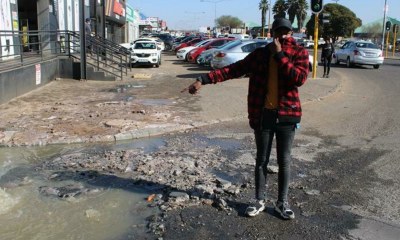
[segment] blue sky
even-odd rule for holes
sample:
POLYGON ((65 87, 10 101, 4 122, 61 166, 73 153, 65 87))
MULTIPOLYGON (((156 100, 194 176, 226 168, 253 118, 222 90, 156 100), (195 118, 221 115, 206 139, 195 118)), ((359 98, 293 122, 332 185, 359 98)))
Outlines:
MULTIPOLYGON (((130 5, 134 8, 139 9, 148 17, 158 17, 166 21, 169 28, 175 28, 192 29, 202 26, 213 26, 215 14, 215 4, 208 2, 201 2, 201 0, 127 0, 130 5)), ((261 22, 261 14, 258 8, 259 0, 227 0, 216 4, 217 16, 226 15, 231 15, 239 17, 243 22, 261 22)), ((347 7, 354 12, 362 20, 364 24, 383 18, 383 7, 386 0, 339 0, 338 3, 347 7)), ((388 16, 396 18, 400 21, 400 0, 387 0, 389 8, 388 16)), ((336 1, 330 0, 324 0, 324 4, 333 3, 336 1)), ((204 0, 207 1, 222 1, 220 0, 204 0)), ((273 5, 276 0, 272 0, 273 5)))

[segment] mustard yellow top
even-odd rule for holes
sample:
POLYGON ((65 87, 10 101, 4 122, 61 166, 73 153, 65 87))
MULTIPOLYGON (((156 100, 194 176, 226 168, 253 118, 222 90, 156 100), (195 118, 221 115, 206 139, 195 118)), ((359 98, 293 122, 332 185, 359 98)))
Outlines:
POLYGON ((269 71, 267 87, 267 92, 265 101, 264 106, 264 108, 271 109, 278 109, 279 105, 278 104, 278 67, 274 58, 271 56, 270 58, 269 71))

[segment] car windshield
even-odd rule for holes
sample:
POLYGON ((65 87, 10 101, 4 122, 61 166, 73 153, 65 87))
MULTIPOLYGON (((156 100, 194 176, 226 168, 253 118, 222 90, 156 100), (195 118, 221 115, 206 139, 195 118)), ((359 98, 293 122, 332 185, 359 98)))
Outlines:
POLYGON ((135 44, 134 49, 156 49, 156 47, 155 43, 147 42, 139 42, 135 44))
POLYGON ((212 40, 206 39, 208 40, 204 40, 200 42, 195 45, 197 47, 202 46, 209 42, 210 41, 212 40))
POLYGON ((219 47, 219 49, 230 49, 239 45, 242 44, 242 41, 238 40, 234 41, 227 42, 226 44, 225 44, 219 47))
POLYGON ((379 49, 377 45, 376 47, 376 45, 372 43, 367 43, 360 42, 356 43, 357 48, 366 48, 379 49))

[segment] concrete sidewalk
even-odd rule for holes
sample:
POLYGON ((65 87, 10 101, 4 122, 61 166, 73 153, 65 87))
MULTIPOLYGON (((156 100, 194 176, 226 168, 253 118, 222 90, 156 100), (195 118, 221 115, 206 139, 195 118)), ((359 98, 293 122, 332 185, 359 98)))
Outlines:
MULTIPOLYGON (((183 131, 223 121, 242 120, 247 118, 247 96, 248 78, 237 79, 214 85, 203 86, 199 94, 195 96, 179 93, 182 89, 192 83, 197 75, 210 71, 206 68, 200 68, 196 65, 180 62, 175 56, 168 54, 163 54, 163 65, 159 68, 136 68, 121 82, 106 82, 65 80, 55 81, 39 89, 22 96, 6 104, 0 106, 0 144, 4 146, 22 146, 99 142, 133 139, 161 135, 172 132, 183 131), (151 78, 133 78, 133 73, 138 74, 142 73, 151 74, 151 78)), ((333 69, 330 79, 309 79, 300 90, 303 107, 309 102, 318 100, 334 93, 338 90, 342 82, 342 77, 333 69)), ((323 75, 319 66, 317 76, 323 75)))

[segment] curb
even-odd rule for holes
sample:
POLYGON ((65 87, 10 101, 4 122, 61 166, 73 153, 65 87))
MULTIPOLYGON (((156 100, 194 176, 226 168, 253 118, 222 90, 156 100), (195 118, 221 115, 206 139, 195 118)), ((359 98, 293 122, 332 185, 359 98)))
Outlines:
MULTIPOLYGON (((160 136, 166 134, 170 133, 183 132, 189 130, 211 125, 223 122, 236 121, 241 120, 247 118, 247 113, 239 116, 226 118, 216 119, 205 121, 194 122, 189 125, 180 125, 163 128, 158 128, 140 129, 133 131, 115 134, 116 135, 101 135, 86 137, 79 137, 75 139, 59 139, 44 143, 40 141, 38 142, 34 142, 31 144, 24 144, 19 146, 41 146, 46 145, 69 144, 96 143, 107 142, 112 142, 144 138, 160 136)), ((329 93, 314 99, 304 101, 301 105, 305 105, 331 96, 339 92, 343 84, 343 75, 338 72, 336 73, 340 76, 339 83, 335 86, 334 90, 329 92, 329 93)), ((8 147, 13 145, 9 144, 13 137, 9 137, 8 141, 0 141, 0 147, 8 147)), ((13 136, 16 132, 12 132, 13 136)))

